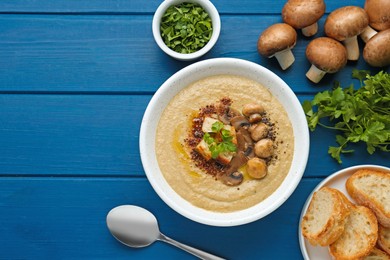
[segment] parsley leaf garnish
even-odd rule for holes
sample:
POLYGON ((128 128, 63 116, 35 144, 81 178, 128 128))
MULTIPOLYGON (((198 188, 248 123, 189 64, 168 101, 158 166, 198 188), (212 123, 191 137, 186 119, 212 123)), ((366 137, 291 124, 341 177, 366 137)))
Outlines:
POLYGON ((204 140, 207 144, 211 153, 212 158, 215 159, 217 158, 219 154, 221 154, 229 152, 235 152, 237 149, 236 145, 232 142, 233 138, 229 130, 225 129, 224 130, 224 125, 222 122, 216 121, 218 122, 213 123, 211 128, 212 132, 213 133, 205 133, 203 137, 204 140))
POLYGON ((336 141, 339 146, 330 146, 328 152, 332 158, 342 164, 341 154, 354 152, 347 148, 348 144, 362 142, 366 143, 367 153, 372 154, 378 149, 386 152, 390 152, 390 74, 382 71, 375 75, 371 76, 368 71, 358 70, 353 70, 352 77, 360 80, 361 84, 360 88, 356 90, 351 86, 343 89, 338 83, 333 90, 317 93, 312 101, 305 100, 302 105, 305 112, 309 128, 313 132, 318 125, 326 128, 341 131, 336 136, 336 141), (327 119, 326 124, 320 119, 327 119))
POLYGON ((179 53, 192 53, 204 47, 211 38, 212 32, 212 22, 208 13, 199 5, 192 3, 185 2, 175 6, 170 6, 166 11, 162 18, 160 28, 160 32, 164 42, 169 48, 179 53))

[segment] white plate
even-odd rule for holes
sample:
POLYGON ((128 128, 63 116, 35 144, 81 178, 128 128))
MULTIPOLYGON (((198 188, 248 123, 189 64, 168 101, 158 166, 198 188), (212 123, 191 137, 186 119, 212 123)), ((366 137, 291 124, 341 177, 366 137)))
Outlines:
POLYGON ((390 168, 382 166, 372 165, 357 165, 339 171, 329 176, 316 186, 316 187, 309 196, 304 205, 301 213, 298 230, 299 234, 299 241, 302 254, 305 260, 310 260, 332 260, 327 247, 316 246, 312 246, 303 236, 301 230, 301 221, 306 212, 314 192, 325 186, 338 189, 345 194, 347 198, 354 202, 354 201, 348 194, 345 187, 346 180, 355 172, 360 169, 373 169, 385 171, 390 171, 390 168))

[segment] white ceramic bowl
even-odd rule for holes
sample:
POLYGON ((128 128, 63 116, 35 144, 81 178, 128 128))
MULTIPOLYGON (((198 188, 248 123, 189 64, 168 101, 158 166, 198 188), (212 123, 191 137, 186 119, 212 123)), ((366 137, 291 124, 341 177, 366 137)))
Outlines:
POLYGON ((213 4, 208 0, 164 0, 157 9, 154 15, 152 25, 152 29, 154 38, 159 47, 167 54, 172 57, 179 60, 185 60, 187 61, 196 59, 207 53, 215 44, 217 41, 220 33, 221 27, 221 23, 219 14, 217 10, 213 4), (174 51, 166 46, 161 36, 160 29, 160 25, 161 19, 164 14, 169 7, 173 5, 177 5, 184 2, 188 2, 198 4, 204 8, 204 9, 209 15, 212 21, 213 32, 211 38, 207 44, 201 49, 193 53, 186 54, 182 54, 174 51))
POLYGON ((286 201, 295 189, 302 177, 306 166, 309 150, 309 133, 304 112, 296 96, 286 83, 271 71, 257 64, 243 60, 231 58, 217 58, 197 62, 182 69, 169 78, 157 91, 151 100, 146 110, 142 121, 140 133, 140 153, 143 166, 148 180, 161 199, 173 209, 182 215, 197 222, 214 226, 235 226, 255 221, 271 213, 286 201), (197 207, 185 200, 172 189, 163 176, 160 170, 156 157, 155 148, 156 128, 163 111, 173 97, 184 88, 193 82, 209 76, 220 74, 229 74, 241 76, 257 81, 267 88, 283 105, 292 123, 294 135, 294 155, 289 173, 276 191, 263 201, 247 209, 228 213, 220 213, 208 211, 197 207))

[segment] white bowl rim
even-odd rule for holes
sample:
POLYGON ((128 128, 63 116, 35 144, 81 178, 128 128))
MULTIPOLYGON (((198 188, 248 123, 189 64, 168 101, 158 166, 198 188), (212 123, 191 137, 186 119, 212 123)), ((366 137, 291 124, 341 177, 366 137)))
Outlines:
POLYGON ((214 46, 218 39, 220 34, 221 26, 221 22, 219 14, 216 8, 211 1, 207 0, 164 0, 159 6, 156 11, 153 17, 152 26, 152 30, 154 38, 157 44, 164 52, 170 56, 179 60, 185 60, 187 61, 196 59, 202 56, 208 52, 214 46), (212 20, 213 32, 211 37, 208 43, 201 49, 197 51, 192 53, 186 54, 179 53, 174 51, 167 46, 162 39, 160 31, 160 23, 161 19, 167 8, 173 5, 179 4, 184 2, 196 3, 202 6, 209 15, 212 20))
POLYGON ((237 226, 255 221, 266 216, 275 210, 287 200, 296 188, 300 181, 304 173, 309 155, 309 133, 304 112, 298 99, 290 87, 280 78, 275 74, 261 65, 245 60, 233 58, 215 58, 196 62, 186 67, 177 72, 164 82, 151 99, 146 109, 141 125, 139 142, 141 159, 146 175, 150 183, 158 195, 167 205, 180 214, 187 218, 200 223, 213 226, 237 226), (155 153, 155 130, 162 112, 167 104, 174 95, 194 81, 206 77, 207 73, 211 75, 224 74, 230 74, 251 77, 263 77, 270 83, 266 84, 262 83, 268 89, 278 98, 283 98, 292 102, 293 107, 286 111, 291 119, 292 116, 296 123, 293 122, 294 140, 294 154, 292 164, 288 174, 277 190, 262 202, 244 210, 226 213, 221 213, 209 211, 199 208, 186 201, 173 190, 166 181, 159 168, 155 153), (171 95, 168 101, 160 99, 166 95, 171 95), (221 71, 217 74, 214 70, 221 71), (237 71, 239 69, 246 68, 241 71, 237 71), (185 85, 183 81, 189 81, 185 85), (278 88, 274 89, 275 84, 278 88), (279 95, 278 93, 272 91, 279 91, 279 95), (242 75, 246 73, 249 75, 242 75))

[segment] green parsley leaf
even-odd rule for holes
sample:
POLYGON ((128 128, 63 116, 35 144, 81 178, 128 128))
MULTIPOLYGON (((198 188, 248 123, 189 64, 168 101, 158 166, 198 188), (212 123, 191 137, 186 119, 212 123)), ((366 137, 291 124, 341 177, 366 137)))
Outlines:
POLYGON ((208 145, 210 145, 214 143, 215 141, 215 139, 211 137, 212 136, 208 133, 205 133, 203 137, 203 138, 208 145))
POLYGON ((218 121, 212 124, 212 129, 211 127, 212 132, 217 133, 221 131, 221 130, 224 126, 222 122, 218 121))
POLYGON ((160 32, 164 42, 169 48, 179 53, 192 53, 197 51, 204 47, 209 41, 213 32, 211 19, 209 15, 200 5, 187 2, 185 2, 178 5, 169 7, 166 11, 161 20, 160 28, 160 32))
POLYGON ((366 70, 361 70, 353 69, 352 74, 352 78, 358 79, 362 83, 365 78, 366 80, 367 75, 370 75, 370 71, 366 70))
POLYGON ((372 154, 378 149, 386 152, 390 152, 390 74, 383 71, 371 76, 369 71, 353 70, 352 77, 360 80, 361 84, 360 88, 355 90, 352 85, 343 89, 339 83, 335 83, 332 90, 317 93, 311 101, 305 100, 302 104, 310 130, 314 131, 318 125, 330 129, 337 130, 336 141, 339 146, 330 146, 328 152, 337 162, 342 163, 341 154, 350 153, 354 151, 346 148, 349 143, 355 143, 362 142, 366 143, 368 153, 372 154))
POLYGON ((218 121, 212 124, 212 135, 209 133, 205 133, 203 137, 204 141, 206 142, 211 153, 212 158, 215 159, 221 154, 229 152, 235 152, 237 149, 236 145, 232 142, 233 137, 228 129, 224 129, 224 125, 222 122, 218 121))

